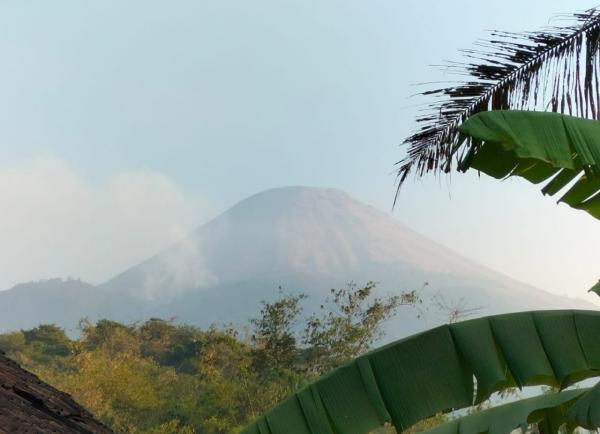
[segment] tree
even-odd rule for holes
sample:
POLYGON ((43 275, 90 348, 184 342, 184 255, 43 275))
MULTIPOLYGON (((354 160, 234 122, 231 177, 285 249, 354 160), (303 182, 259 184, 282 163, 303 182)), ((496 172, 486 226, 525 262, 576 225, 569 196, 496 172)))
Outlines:
MULTIPOLYGON (((470 76, 466 82, 425 93, 448 97, 432 104, 432 111, 417 118, 422 127, 405 141, 409 146, 407 156, 398 164, 399 186, 411 172, 450 171, 456 163, 461 171, 472 168, 498 178, 520 176, 534 183, 546 182, 542 192, 552 195, 562 192, 561 201, 600 219, 600 124, 591 120, 530 111, 546 101, 552 111, 600 119, 600 13, 595 9, 576 15, 573 26, 522 34, 495 33, 490 52, 467 51, 470 58, 478 59, 480 64, 468 63, 465 73, 470 76)), ((542 384, 563 388, 593 374, 600 359, 593 355, 599 347, 600 313, 565 312, 528 312, 467 321, 432 330, 378 349, 326 375, 247 427, 244 433, 263 433, 262 426, 268 426, 270 434, 286 433, 285 422, 297 433, 322 432, 364 433, 390 422, 400 431, 441 411, 468 407, 488 397, 490 393, 515 386, 542 384)), ((522 424, 536 423, 538 432, 558 432, 564 425, 570 430, 577 426, 595 429, 600 426, 600 384, 588 391, 554 393, 492 409, 446 423, 433 431, 440 433, 508 432, 522 424)))
POLYGON ((40 352, 46 355, 55 356, 67 356, 71 350, 71 342, 66 335, 63 329, 53 324, 43 324, 28 331, 22 331, 26 345, 38 345, 41 350, 40 352))
POLYGON ((142 357, 149 357, 153 359, 161 365, 175 367, 179 372, 194 373, 194 361, 202 346, 205 342, 206 334, 194 327, 188 326, 177 326, 171 321, 167 321, 160 319, 154 318, 147 321, 139 327, 138 334, 140 341, 140 353, 142 357))
MULTIPOLYGON (((494 31, 488 41, 479 41, 478 48, 464 50, 466 57, 464 64, 454 62, 446 66, 458 77, 465 76, 464 81, 454 81, 441 88, 428 89, 422 94, 429 99, 429 109, 422 110, 416 119, 419 128, 403 142, 408 148, 405 156, 398 164, 399 189, 411 173, 419 176, 429 172, 449 172, 456 164, 457 159, 468 150, 468 144, 462 141, 459 128, 462 123, 477 113, 493 110, 525 110, 540 109, 600 120, 600 89, 598 51, 600 40, 600 9, 595 8, 572 15, 572 23, 558 27, 549 27, 533 32, 513 33, 501 31, 494 31)), ((567 21, 563 15, 561 22, 567 21)))
POLYGON ((329 295, 320 305, 319 312, 314 312, 304 319, 302 302, 308 297, 304 294, 295 295, 285 294, 280 287, 278 300, 271 302, 263 302, 260 317, 252 320, 253 332, 253 341, 257 348, 255 358, 260 372, 268 372, 277 377, 292 373, 290 380, 305 376, 313 378, 345 363, 370 349, 371 345, 383 336, 382 326, 386 320, 397 314, 400 307, 414 307, 419 305, 422 301, 417 291, 407 291, 384 297, 375 297, 376 282, 369 282, 364 285, 349 283, 345 288, 331 289, 329 295))
MULTIPOLYGON (((488 398, 492 393, 516 386, 520 387, 545 384, 563 389, 584 379, 595 377, 600 367, 600 342, 597 338, 600 328, 600 312, 568 311, 549 311, 506 314, 460 322, 432 329, 374 350, 329 373, 301 390, 247 427, 242 433, 324 433, 365 434, 389 422, 400 432, 423 420, 451 410, 467 408, 488 398)), ((600 415, 589 409, 595 405, 600 394, 600 388, 577 390, 565 394, 548 394, 530 401, 519 400, 515 405, 472 415, 461 427, 460 433, 477 434, 481 432, 508 432, 494 429, 501 425, 512 429, 521 422, 535 422, 542 431, 549 426, 555 427, 558 414, 571 425, 593 428, 600 426, 600 415)), ((447 425, 441 432, 456 433, 455 425, 447 425)))
POLYGON ((259 350, 255 355, 261 371, 278 371, 286 369, 296 372, 300 353, 297 343, 296 332, 297 322, 302 312, 301 301, 307 298, 306 294, 292 295, 285 295, 281 286, 279 292, 279 299, 274 302, 263 301, 260 317, 250 320, 254 330, 252 340, 259 350))
POLYGON ((381 325, 388 319, 397 313, 398 308, 402 305, 413 306, 419 302, 415 292, 405 293, 398 295, 389 296, 384 299, 371 297, 376 286, 375 282, 369 282, 360 288, 356 283, 351 283, 345 288, 330 290, 330 297, 321 305, 319 314, 314 313, 308 318, 304 332, 303 341, 306 348, 305 356, 307 368, 311 377, 321 375, 336 367, 340 366, 370 349, 373 342, 382 337, 381 325))
MULTIPOLYGON (((535 184, 545 183, 541 191, 546 195, 560 195, 560 201, 600 219, 600 147, 599 143, 600 124, 591 120, 600 120, 600 11, 596 8, 575 15, 571 25, 518 34, 494 31, 492 40, 478 44, 484 49, 466 50, 469 61, 463 66, 455 64, 449 67, 468 76, 464 81, 438 89, 428 90, 423 94, 441 97, 429 105, 432 110, 416 118, 421 127, 403 142, 408 146, 407 155, 398 163, 399 189, 411 172, 419 176, 427 172, 449 172, 454 166, 463 171, 472 168, 497 178, 519 176, 535 184), (549 110, 553 113, 535 113, 536 109, 549 110), (559 116, 554 113, 577 116, 559 116)), ((600 283, 589 290, 600 294, 600 283)))
POLYGON ((136 354, 139 353, 139 341, 136 337, 134 327, 121 324, 115 321, 104 319, 98 321, 95 325, 86 319, 80 320, 80 327, 82 334, 81 345, 85 348, 89 350, 97 349, 101 348, 113 353, 125 352, 125 351, 136 354))
POLYGON ((543 194, 553 196, 559 194, 559 202, 563 202, 576 209, 585 210, 594 217, 600 219, 600 196, 596 197, 600 190, 600 122, 560 114, 530 111, 490 111, 473 116, 460 127, 460 132, 468 143, 469 152, 461 159, 459 168, 464 171, 470 168, 500 179, 510 176, 521 177, 535 184, 545 183, 542 189, 543 194))
MULTIPOLYGON (((263 309, 250 325, 254 332, 252 337, 240 336, 239 332, 231 327, 215 326, 204 329, 155 318, 140 323, 124 324, 104 319, 94 323, 83 319, 80 324, 81 335, 71 340, 60 327, 44 325, 32 329, 0 335, 0 349, 7 351, 10 357, 19 360, 42 379, 73 396, 116 432, 136 434, 181 433, 224 434, 238 431, 248 422, 284 400, 310 381, 309 372, 317 375, 323 368, 316 368, 316 363, 333 367, 367 348, 382 321, 396 309, 398 296, 378 298, 373 295, 374 285, 361 286, 352 284, 341 290, 332 290, 330 302, 323 301, 323 308, 318 312, 304 311, 307 296, 286 294, 281 289, 278 299, 263 303, 263 309), (305 333, 310 318, 313 322, 322 317, 320 330, 326 335, 337 336, 326 356, 314 357, 317 352, 309 350, 305 333), (330 308, 337 312, 335 316, 327 316, 330 308)), ((417 293, 404 293, 399 304, 408 304, 418 299, 417 293)), ((325 347, 325 340, 315 341, 310 345, 325 347)))
MULTIPOLYGON (((554 113, 527 111, 490 111, 477 114, 470 118, 459 127, 461 138, 466 144, 468 151, 459 161, 459 170, 474 169, 499 179, 511 176, 521 177, 535 184, 543 184, 542 191, 545 195, 559 195, 559 202, 563 202, 576 209, 583 210, 600 220, 600 122, 554 113)), ((578 425, 590 429, 597 429, 600 424, 600 417, 596 409, 600 402, 600 383, 593 388, 575 397, 567 407, 562 400, 559 407, 551 411, 527 413, 530 400, 520 400, 513 404, 510 411, 497 411, 507 409, 490 409, 489 415, 501 414, 504 419, 510 412, 528 417, 523 422, 530 422, 534 415, 545 417, 538 421, 538 429, 543 432, 555 432, 564 424, 570 432, 578 425)), ((592 335, 598 333, 590 323, 577 325, 577 330, 592 335)), ((582 335, 564 337, 574 348, 582 335)), ((447 432, 457 428, 446 425, 432 432, 447 432)), ((561 393, 548 393, 549 398, 556 400, 561 393)), ((590 291, 600 292, 600 285, 596 284, 590 291)), ((562 324, 558 321, 551 326, 560 328, 562 324)))

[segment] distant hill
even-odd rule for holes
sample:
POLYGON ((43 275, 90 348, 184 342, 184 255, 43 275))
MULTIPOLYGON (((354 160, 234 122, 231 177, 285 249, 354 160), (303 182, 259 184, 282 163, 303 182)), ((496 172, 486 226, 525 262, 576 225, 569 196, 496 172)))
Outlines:
MULTIPOLYGON (((543 308, 595 308, 584 301, 557 296, 524 284, 473 262, 411 230, 389 215, 354 199, 340 190, 303 187, 289 187, 266 191, 244 200, 192 233, 185 239, 95 288, 85 284, 28 284, 0 293, 0 329, 31 326, 41 322, 53 322, 70 327, 79 316, 94 318, 106 316, 122 321, 136 321, 152 316, 175 317, 179 320, 204 326, 214 322, 241 322, 258 313, 261 299, 274 299, 279 284, 290 291, 300 291, 310 294, 312 303, 318 303, 331 287, 337 287, 349 282, 379 281, 381 293, 421 288, 428 281, 427 294, 440 293, 449 304, 464 298, 467 307, 481 307, 480 314, 543 308)), ((389 326, 391 338, 443 321, 439 316, 425 315, 425 322, 418 322, 414 315, 403 315, 392 321, 389 326)))
POLYGON ((36 282, 21 283, 8 290, 0 292, 0 327, 2 331, 26 328, 42 323, 55 323, 74 328, 84 312, 93 313, 97 306, 106 304, 101 295, 94 286, 78 280, 49 279, 36 282))

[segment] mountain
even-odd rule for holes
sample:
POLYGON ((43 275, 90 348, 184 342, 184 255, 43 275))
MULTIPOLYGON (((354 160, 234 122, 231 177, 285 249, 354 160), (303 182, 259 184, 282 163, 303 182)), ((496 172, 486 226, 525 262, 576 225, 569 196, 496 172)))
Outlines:
MULTIPOLYGON (((583 301, 557 296, 518 282, 465 258, 404 226, 388 214, 355 200, 340 190, 303 187, 289 187, 265 191, 242 201, 169 248, 144 262, 129 269, 96 288, 82 287, 80 291, 51 289, 16 288, 0 293, 0 329, 13 328, 16 323, 7 320, 5 314, 20 317, 20 323, 43 320, 69 326, 76 317, 87 316, 93 319, 105 316, 122 321, 134 321, 153 316, 174 317, 181 321, 205 326, 213 322, 242 323, 260 311, 260 300, 274 298, 280 285, 290 292, 300 291, 310 295, 309 300, 316 306, 332 287, 338 287, 350 282, 378 281, 381 294, 421 288, 427 282, 426 296, 439 293, 443 302, 452 305, 464 300, 466 308, 479 308, 478 313, 483 314, 542 308, 594 308, 583 301)), ((393 337, 439 323, 444 318, 426 313, 424 322, 409 314, 401 315, 388 325, 393 337)))
POLYGON ((29 328, 42 323, 55 323, 63 325, 73 330, 81 318, 99 312, 97 306, 106 305, 107 301, 103 296, 94 286, 79 280, 48 279, 36 282, 31 282, 19 284, 8 290, 0 292, 0 331, 15 330, 29 328))

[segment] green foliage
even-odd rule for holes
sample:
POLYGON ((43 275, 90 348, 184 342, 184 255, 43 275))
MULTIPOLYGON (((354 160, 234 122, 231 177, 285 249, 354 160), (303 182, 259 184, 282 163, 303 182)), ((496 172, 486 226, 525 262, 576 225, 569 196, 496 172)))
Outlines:
POLYGON ((593 292, 600 296, 600 280, 587 292, 593 292))
MULTIPOLYGON (((247 426, 243 432, 250 434, 265 431, 261 427, 267 423, 272 434, 293 432, 299 434, 314 432, 332 433, 337 432, 362 434, 390 422, 399 431, 408 429, 420 422, 437 414, 460 409, 467 411, 493 394, 508 389, 545 384, 563 389, 585 379, 595 377, 600 369, 600 341, 596 338, 600 327, 600 313, 593 311, 567 311, 524 312, 486 317, 435 328, 383 346, 340 367, 295 393, 295 398, 286 400, 247 426)), ((487 430, 477 428, 490 422, 490 427, 503 423, 513 424, 514 419, 505 420, 502 411, 484 414, 494 416, 484 421, 483 412, 474 412, 468 421, 477 421, 476 433, 487 430)), ((586 405, 577 413, 579 425, 597 427, 597 419, 586 410, 594 405, 586 405)), ((529 407, 517 405, 513 413, 518 423, 525 419, 535 424, 539 419, 528 420, 529 407)), ((596 394, 589 396, 589 403, 595 403, 596 394)))
POLYGON ((148 434, 194 434, 195 432, 193 428, 186 426, 182 425, 178 420, 174 419, 148 431, 148 434))
POLYGON ((301 301, 307 297, 303 294, 297 295, 285 295, 280 286, 279 291, 279 299, 270 303, 264 302, 259 318, 252 319, 251 323, 255 329, 252 339, 257 348, 256 354, 258 366, 260 370, 276 371, 287 368, 296 369, 299 362, 300 350, 297 344, 297 340, 294 328, 302 312, 301 301))
POLYGON ((461 159, 461 170, 470 168, 480 171, 498 179, 510 176, 521 177, 535 184, 545 183, 541 191, 546 195, 553 196, 559 194, 558 202, 563 202, 576 209, 584 210, 596 218, 600 218, 600 172, 600 122, 597 121, 552 113, 528 111, 491 111, 480 113, 468 119, 460 128, 462 136, 471 141, 472 145, 468 154, 461 159))
POLYGON ((407 292, 382 298, 372 296, 377 284, 369 282, 362 287, 352 282, 342 289, 332 289, 318 311, 303 319, 303 328, 298 324, 303 314, 301 303, 307 295, 285 295, 280 288, 279 299, 270 303, 264 302, 260 317, 251 321, 255 329, 253 340, 256 345, 260 369, 274 368, 279 372, 285 370, 311 378, 317 377, 332 369, 349 361, 368 350, 375 341, 383 336, 381 326, 388 319, 397 313, 399 306, 414 306, 421 302, 416 292, 407 292))
MULTIPOLYGON (((376 283, 369 282, 362 288, 353 283, 349 284, 347 288, 331 290, 330 298, 326 299, 326 304, 321 306, 321 312, 310 316, 307 322, 303 341, 307 349, 307 363, 310 373, 314 375, 320 375, 351 360, 369 349, 375 340, 382 337, 381 324, 395 313, 400 305, 408 297, 390 296, 384 299, 376 298, 370 299, 376 283)), ((408 304, 413 304, 413 300, 409 300, 408 304)))
POLYGON ((50 356, 67 356, 71 350, 71 342, 65 333, 63 329, 55 325, 42 325, 30 330, 22 332, 26 344, 32 346, 37 346, 40 353, 50 356))
POLYGON ((250 421, 274 406, 308 382, 310 377, 367 349, 372 341, 378 337, 381 323, 395 312, 403 302, 396 297, 382 299, 372 298, 373 284, 369 283, 364 288, 353 284, 345 289, 332 291, 331 300, 325 302, 320 312, 304 316, 302 304, 307 296, 286 294, 280 289, 278 298, 271 302, 264 302, 259 317, 251 321, 252 337, 242 339, 234 329, 212 327, 205 330, 160 319, 152 319, 140 324, 127 325, 108 320, 101 320, 95 323, 83 319, 80 324, 81 333, 77 339, 70 340, 61 328, 53 325, 41 325, 33 329, 0 335, 0 349, 47 382, 68 393, 119 434, 174 434, 227 433, 238 431, 250 421))
POLYGON ((19 331, 20 332, 15 332, 3 334, 0 335, 0 349, 7 353, 14 354, 19 353, 23 353, 27 347, 27 346, 23 332, 19 331))
POLYGON ((132 352, 139 352, 139 341, 135 338, 135 327, 123 325, 119 323, 105 319, 101 320, 95 325, 85 319, 80 321, 80 328, 82 332, 82 337, 79 342, 79 346, 83 349, 92 350, 101 348, 109 353, 132 352))
POLYGON ((204 335, 201 331, 193 327, 185 326, 173 327, 170 322, 160 319, 151 319, 142 325, 139 330, 141 337, 141 344, 140 351, 142 356, 152 358, 162 365, 175 367, 179 372, 194 373, 192 362, 193 358, 198 352, 203 341, 204 335))

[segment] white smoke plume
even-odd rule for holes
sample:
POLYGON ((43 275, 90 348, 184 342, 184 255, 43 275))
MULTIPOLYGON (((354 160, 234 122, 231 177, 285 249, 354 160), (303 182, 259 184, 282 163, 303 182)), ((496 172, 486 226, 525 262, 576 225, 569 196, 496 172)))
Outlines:
POLYGON ((201 250, 201 245, 193 238, 187 238, 166 251, 161 253, 158 264, 153 263, 153 267, 146 271, 141 295, 147 299, 165 299, 176 295, 186 290, 218 285, 219 280, 206 265, 206 262, 201 250))

